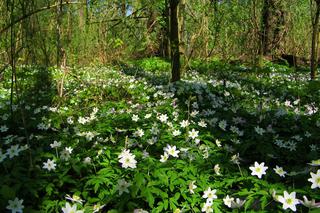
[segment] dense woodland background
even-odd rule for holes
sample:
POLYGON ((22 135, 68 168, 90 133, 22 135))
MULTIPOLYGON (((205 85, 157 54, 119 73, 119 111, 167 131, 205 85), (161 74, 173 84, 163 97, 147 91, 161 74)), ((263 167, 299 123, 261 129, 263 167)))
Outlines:
MULTIPOLYGON (((199 0, 195 1, 187 0, 142 0, 138 1, 128 0, 103 1, 99 0, 80 0, 76 1, 66 0, 5 0, 0 2, 0 11, 2 15, 0 21, 0 60, 3 66, 12 63, 12 58, 15 64, 35 64, 49 66, 79 66, 96 64, 117 63, 130 59, 157 56, 169 59, 180 57, 174 61, 182 61, 182 70, 188 66, 191 60, 196 59, 208 60, 217 59, 228 62, 238 60, 254 66, 261 64, 261 59, 266 55, 268 60, 283 58, 292 64, 297 60, 307 66, 310 57, 317 58, 318 46, 318 39, 319 1, 311 0, 199 0), (180 51, 175 50, 178 45, 180 51)), ((179 69, 178 65, 173 69, 179 69)))

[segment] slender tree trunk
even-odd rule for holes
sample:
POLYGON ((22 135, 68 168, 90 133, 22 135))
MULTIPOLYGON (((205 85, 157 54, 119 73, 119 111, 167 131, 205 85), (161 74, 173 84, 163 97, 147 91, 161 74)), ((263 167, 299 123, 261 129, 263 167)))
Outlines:
POLYGON ((180 80, 180 61, 179 42, 179 34, 178 15, 178 11, 179 0, 170 0, 170 37, 171 55, 172 71, 172 75, 171 82, 175 82, 180 80))
MULTIPOLYGON (((80 6, 79 11, 79 29, 82 33, 84 30, 84 24, 86 19, 85 16, 85 12, 87 5, 80 5, 79 8, 80 6)), ((86 0, 84 0, 84 3, 86 3, 86 0)))
POLYGON ((202 23, 203 31, 203 37, 204 47, 204 51, 203 49, 204 53, 203 54, 199 53, 205 57, 209 54, 209 32, 210 34, 209 29, 209 18, 207 12, 203 17, 202 23))
POLYGON ((121 13, 123 17, 126 17, 126 0, 121 0, 120 5, 121 13))
POLYGON ((311 58, 311 70, 310 74, 311 80, 314 80, 316 77, 316 73, 318 61, 318 51, 319 33, 319 25, 320 7, 320 0, 316 0, 316 11, 314 19, 312 24, 313 26, 312 39, 311 58))
MULTIPOLYGON (((16 62, 15 58, 16 50, 16 38, 15 31, 15 27, 13 24, 10 29, 10 64, 12 69, 11 78, 11 90, 10 103, 10 107, 12 118, 13 119, 14 119, 13 112, 13 102, 14 90, 14 86, 16 82, 16 62)), ((15 0, 12 0, 12 2, 10 2, 10 20, 12 23, 15 18, 14 13, 15 4, 15 0)))
MULTIPOLYGON (((213 9, 213 15, 214 13, 213 19, 215 23, 214 26, 214 30, 213 41, 212 48, 209 50, 207 55, 206 58, 210 58, 213 53, 214 50, 217 44, 218 44, 219 38, 222 22, 223 17, 220 13, 219 15, 218 0, 211 0, 210 7, 214 8, 213 9)), ((211 11, 212 11, 212 9, 208 10, 211 11)))
POLYGON ((60 67, 61 63, 62 51, 61 38, 61 34, 62 16, 62 6, 63 0, 56 0, 58 1, 56 13, 57 22, 56 25, 56 35, 57 59, 57 67, 60 67))
POLYGON ((179 9, 179 46, 180 52, 184 58, 186 54, 185 53, 185 14, 186 14, 185 10, 186 4, 186 0, 180 0, 179 9))
MULTIPOLYGON (((149 8, 148 13, 148 17, 146 25, 147 29, 145 36, 147 40, 147 42, 146 53, 149 55, 154 55, 160 51, 158 49, 157 51, 154 45, 154 41, 152 41, 152 34, 154 34, 156 28, 155 28, 157 20, 157 16, 156 12, 153 8, 149 8)), ((160 42, 161 44, 161 41, 160 42)))

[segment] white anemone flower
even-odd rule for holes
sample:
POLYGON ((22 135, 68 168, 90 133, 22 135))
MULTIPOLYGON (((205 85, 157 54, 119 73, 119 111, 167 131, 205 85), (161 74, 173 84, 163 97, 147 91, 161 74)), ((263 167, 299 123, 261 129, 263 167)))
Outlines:
POLYGON ((266 170, 269 168, 264 166, 265 164, 263 161, 260 165, 257 161, 256 163, 255 161, 254 166, 249 167, 252 172, 251 175, 256 175, 260 180, 262 176, 262 175, 266 174, 266 170))
POLYGON ((308 179, 308 181, 312 183, 311 188, 311 189, 320 188, 320 169, 316 171, 318 172, 316 173, 310 172, 311 178, 308 179))
POLYGON ((67 201, 65 207, 62 208, 62 212, 65 213, 83 213, 83 210, 77 210, 77 206, 75 203, 72 207, 67 201))
POLYGON ((300 203, 298 199, 296 199, 296 192, 293 192, 289 194, 287 191, 284 191, 284 196, 278 196, 278 200, 283 204, 283 209, 285 210, 289 208, 293 211, 296 211, 296 205, 300 203))

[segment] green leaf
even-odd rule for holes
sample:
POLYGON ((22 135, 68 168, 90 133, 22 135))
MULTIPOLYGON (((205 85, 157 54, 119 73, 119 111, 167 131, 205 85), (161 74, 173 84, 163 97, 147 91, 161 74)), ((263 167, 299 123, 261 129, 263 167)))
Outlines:
POLYGON ((4 199, 8 200, 14 198, 16 194, 16 193, 13 189, 6 185, 2 185, 4 186, 1 186, 0 193, 4 199))
POLYGON ((171 211, 172 210, 176 209, 177 202, 173 199, 175 198, 170 198, 169 201, 171 211))
POLYGON ((168 208, 169 203, 168 199, 166 199, 162 202, 164 202, 164 209, 167 210, 168 208))
POLYGON ((251 207, 251 206, 255 200, 255 198, 254 197, 250 197, 250 195, 247 199, 246 203, 245 204, 245 210, 246 210, 251 207))
POLYGON ((137 188, 141 188, 142 185, 144 185, 145 181, 143 173, 137 173, 135 176, 135 181, 137 188))
POLYGON ((320 209, 315 209, 310 211, 308 212, 310 213, 320 213, 320 209))
POLYGON ((177 202, 180 197, 180 193, 178 192, 174 195, 174 198, 177 202))
POLYGON ((153 208, 154 203, 155 199, 152 194, 152 193, 149 188, 144 188, 146 189, 142 191, 141 195, 145 197, 150 207, 153 208))
POLYGON ((263 211, 264 209, 268 203, 268 197, 264 196, 263 195, 260 199, 261 203, 261 207, 263 211))
POLYGON ((168 198, 168 194, 160 189, 155 187, 150 187, 150 191, 158 196, 159 196, 163 199, 164 199, 168 198))
POLYGON ((52 193, 54 189, 54 184, 53 183, 49 183, 46 187, 46 189, 45 189, 48 196, 49 194, 49 197, 52 193))
POLYGON ((220 204, 218 203, 213 202, 213 208, 215 213, 221 213, 222 212, 219 207, 220 207, 220 204))
POLYGON ((163 204, 164 206, 163 202, 159 201, 161 202, 158 202, 158 207, 156 209, 157 211, 155 212, 161 212, 163 209, 163 204))

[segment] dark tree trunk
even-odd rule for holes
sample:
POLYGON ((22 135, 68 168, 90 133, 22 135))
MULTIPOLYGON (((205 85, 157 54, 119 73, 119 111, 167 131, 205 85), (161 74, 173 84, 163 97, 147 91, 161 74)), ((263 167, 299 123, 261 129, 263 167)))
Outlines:
POLYGON ((261 43, 261 55, 269 55, 271 50, 270 43, 270 41, 269 43, 272 28, 271 26, 272 22, 271 17, 271 12, 272 8, 274 5, 274 0, 264 0, 262 12, 262 24, 261 43))
POLYGON ((310 74, 311 80, 314 80, 316 78, 316 74, 318 58, 318 51, 319 33, 319 25, 320 7, 320 0, 316 0, 316 13, 312 24, 313 30, 312 35, 312 39, 311 58, 311 70, 310 74))
POLYGON ((260 55, 264 56, 271 55, 277 52, 280 48, 280 44, 284 34, 285 24, 285 12, 283 7, 282 0, 264 0, 263 4, 262 15, 261 31, 260 50, 260 55))
POLYGON ((161 27, 160 34, 161 41, 160 42, 159 51, 160 55, 164 58, 169 59, 170 55, 169 52, 169 34, 170 34, 169 30, 170 26, 169 17, 169 9, 168 2, 169 1, 165 0, 165 6, 162 12, 162 17, 164 21, 164 22, 161 27))
POLYGON ((177 11, 179 3, 179 0, 170 0, 170 38, 171 54, 172 74, 171 82, 175 82, 180 80, 180 61, 179 42, 179 35, 178 16, 178 11, 177 11))

